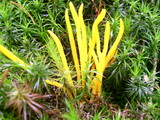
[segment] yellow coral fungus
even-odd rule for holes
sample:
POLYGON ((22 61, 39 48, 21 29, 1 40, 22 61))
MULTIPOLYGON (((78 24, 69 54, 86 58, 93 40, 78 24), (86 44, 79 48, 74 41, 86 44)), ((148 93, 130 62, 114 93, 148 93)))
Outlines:
MULTIPOLYGON (((120 30, 116 39, 110 50, 108 46, 110 37, 110 24, 107 20, 104 35, 104 41, 102 46, 99 33, 98 29, 98 25, 104 18, 106 14, 106 10, 102 9, 101 13, 97 16, 97 18, 93 24, 92 29, 92 37, 87 40, 87 36, 86 27, 83 18, 83 4, 82 4, 79 9, 77 14, 77 11, 71 1, 69 4, 71 14, 73 18, 76 28, 76 36, 74 36, 73 32, 69 18, 68 11, 68 9, 66 9, 65 16, 66 24, 69 37, 70 44, 72 52, 73 59, 76 72, 79 73, 81 72, 81 75, 77 73, 77 80, 81 79, 82 81, 82 89, 84 88, 86 80, 84 78, 84 71, 93 70, 91 69, 96 69, 97 73, 91 75, 94 75, 94 77, 91 77, 92 79, 90 87, 92 92, 92 94, 97 95, 99 98, 101 95, 101 91, 103 74, 106 67, 110 65, 115 60, 115 56, 117 53, 117 47, 122 37, 124 30, 124 25, 122 19, 120 19, 120 30), (93 63, 93 65, 88 69, 87 65, 89 64, 87 63, 93 63)), ((65 71, 69 71, 69 67, 68 66, 66 58, 61 44, 60 41, 56 35, 50 31, 48 31, 51 36, 54 40, 58 48, 65 71)), ((70 72, 68 72, 67 78, 68 78, 70 86, 71 85, 73 85, 73 81, 72 81, 70 72)), ((57 85, 57 83, 52 84, 59 87, 61 87, 57 85)), ((95 98, 94 97, 93 95, 91 99, 95 98)), ((68 89, 67 86, 66 89, 68 89)))
POLYGON ((6 48, 4 46, 0 45, 0 52, 4 53, 3 54, 14 62, 18 64, 24 68, 24 69, 28 69, 26 68, 29 67, 26 63, 16 56, 10 51, 6 48))

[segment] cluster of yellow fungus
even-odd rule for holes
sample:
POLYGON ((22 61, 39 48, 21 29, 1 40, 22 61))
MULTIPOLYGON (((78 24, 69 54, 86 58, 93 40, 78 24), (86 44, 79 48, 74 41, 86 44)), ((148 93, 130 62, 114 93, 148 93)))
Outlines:
MULTIPOLYGON (((67 27, 70 44, 71 49, 74 63, 75 69, 77 72, 77 80, 82 79, 82 83, 81 84, 82 88, 84 88, 85 82, 83 71, 86 71, 86 67, 88 63, 93 63, 93 66, 94 65, 97 72, 90 85, 91 90, 93 95, 97 95, 99 98, 101 95, 101 90, 103 74, 106 67, 110 65, 114 60, 115 59, 114 57, 117 53, 117 47, 122 37, 124 31, 124 27, 122 19, 120 19, 120 30, 116 39, 114 43, 110 49, 108 51, 108 47, 110 36, 110 25, 108 21, 107 20, 104 35, 104 43, 103 48, 101 51, 100 37, 98 29, 98 25, 104 18, 106 14, 106 10, 104 8, 101 12, 93 24, 92 29, 92 36, 88 41, 87 37, 86 28, 83 18, 83 5, 82 3, 77 13, 75 8, 72 3, 71 1, 69 4, 71 14, 75 23, 76 29, 76 36, 75 38, 73 32, 69 18, 68 9, 66 9, 65 14, 65 19, 67 27), (76 42, 75 40, 76 37, 76 42), (76 45, 77 42, 77 47, 76 45)), ((66 58, 64 52, 62 45, 59 39, 52 31, 48 30, 48 32, 51 36, 56 44, 63 64, 63 66, 66 72, 67 83, 70 87, 74 88, 73 80, 72 79, 66 58)), ((62 87, 63 85, 56 82, 57 81, 50 80, 52 81, 46 80, 47 83, 58 87, 62 87)), ((75 97, 75 96, 71 96, 71 94, 69 94, 69 95, 71 99, 75 97)), ((91 68, 87 70, 91 70, 93 67, 91 67, 91 68)), ((76 93, 72 94, 76 95, 76 93)))

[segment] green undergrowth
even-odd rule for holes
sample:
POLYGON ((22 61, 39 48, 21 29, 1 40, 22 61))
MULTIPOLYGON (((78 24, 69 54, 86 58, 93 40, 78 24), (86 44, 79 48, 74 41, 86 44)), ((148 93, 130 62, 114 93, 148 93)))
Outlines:
MULTIPOLYGON (((57 66, 62 69, 62 65, 56 46, 53 53, 49 53, 45 43, 50 39, 47 30, 52 30, 60 39, 64 49, 66 57, 70 67, 73 68, 73 64, 64 15, 70 1, 68 0, 14 0, 11 2, 8 0, 1 0, 0 5, 0 45, 4 46, 25 62, 32 67, 28 71, 23 69, 19 66, 0 53, 0 83, 2 83, 0 87, 0 120, 19 119, 28 119, 33 120, 39 119, 43 120, 58 119, 76 120, 80 119, 85 120, 89 119, 92 120, 140 120, 156 120, 160 119, 160 104, 159 100, 160 96, 160 66, 160 15, 159 0, 116 0, 108 1, 102 0, 102 6, 99 8, 105 8, 107 11, 106 17, 99 26, 100 35, 102 36, 104 32, 103 26, 104 21, 108 20, 111 25, 111 36, 109 45, 111 47, 118 33, 119 27, 119 19, 122 18, 124 22, 124 34, 118 48, 118 53, 115 62, 110 66, 106 70, 103 77, 102 97, 96 99, 91 103, 87 100, 78 104, 73 105, 74 102, 84 100, 82 97, 85 93, 91 91, 78 91, 79 95, 72 101, 69 101, 67 96, 61 89, 46 84, 45 80, 49 78, 59 81, 64 79, 57 66)), ((91 36, 91 28, 93 23, 97 16, 100 1, 79 0, 77 1, 72 1, 78 11, 79 6, 84 2, 84 19, 86 24, 88 36, 91 36)), ((74 68, 72 72, 73 80, 76 73, 74 68)), ((75 25, 72 24, 74 35, 76 31, 75 25)))

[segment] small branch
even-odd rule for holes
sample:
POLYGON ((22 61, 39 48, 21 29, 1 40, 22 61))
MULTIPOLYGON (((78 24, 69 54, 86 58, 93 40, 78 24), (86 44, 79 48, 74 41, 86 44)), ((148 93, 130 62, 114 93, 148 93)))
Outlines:
POLYGON ((0 83, 0 88, 3 84, 4 80, 5 79, 8 72, 8 70, 7 68, 3 74, 2 79, 2 81, 0 83))
POLYGON ((99 15, 101 11, 102 4, 102 0, 99 0, 99 5, 97 15, 99 15))
POLYGON ((12 1, 10 1, 10 2, 23 10, 31 19, 34 24, 36 24, 33 18, 27 10, 24 10, 26 9, 17 3, 12 1))
POLYGON ((103 5, 102 2, 102 0, 99 0, 99 4, 97 9, 95 2, 94 4, 94 0, 90 0, 95 12, 97 15, 97 17, 100 13, 103 5))
MULTIPOLYGON (((153 78, 153 82, 155 82, 155 78, 157 69, 157 66, 158 62, 157 57, 154 57, 153 61, 154 61, 153 67, 154 65, 153 73, 154 77, 153 78)), ((160 90, 160 88, 158 84, 157 83, 155 87, 159 90, 160 90)))
POLYGON ((97 12, 98 11, 96 6, 94 2, 94 0, 90 0, 96 14, 97 12))
MULTIPOLYGON (((153 73, 154 77, 156 74, 157 68, 157 59, 158 58, 154 57, 153 62, 154 62, 153 65, 154 66, 153 73)), ((155 77, 153 78, 153 82, 155 82, 155 77)))

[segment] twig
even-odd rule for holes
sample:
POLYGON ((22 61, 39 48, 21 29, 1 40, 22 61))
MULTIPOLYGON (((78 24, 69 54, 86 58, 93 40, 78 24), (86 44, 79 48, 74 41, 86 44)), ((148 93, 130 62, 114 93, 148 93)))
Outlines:
MULTIPOLYGON (((153 73, 154 77, 156 73, 157 67, 157 58, 155 56, 153 60, 154 62, 154 66, 153 73)), ((153 78, 153 82, 155 82, 155 77, 153 78)))
POLYGON ((2 86, 5 78, 8 72, 8 70, 7 68, 3 74, 2 79, 2 81, 0 83, 0 88, 2 86))
MULTIPOLYGON (((154 60, 154 66, 153 73, 154 77, 153 78, 153 82, 155 82, 155 78, 157 69, 157 66, 158 62, 157 57, 154 57, 153 62, 154 60)), ((158 84, 156 84, 156 87, 159 91, 160 89, 160 88, 158 84)))
POLYGON ((96 6, 94 2, 94 0, 90 0, 96 14, 97 12, 98 11, 96 6))
POLYGON ((99 0, 99 2, 98 9, 96 6, 94 2, 94 0, 90 0, 95 12, 97 15, 98 16, 100 14, 101 10, 103 3, 102 5, 102 0, 99 0))
POLYGON ((11 3, 17 6, 23 10, 31 19, 34 24, 36 24, 33 18, 27 10, 24 10, 26 9, 17 3, 12 1, 10 1, 11 3))
POLYGON ((98 9, 97 16, 100 14, 102 5, 102 0, 99 0, 99 5, 98 9))

